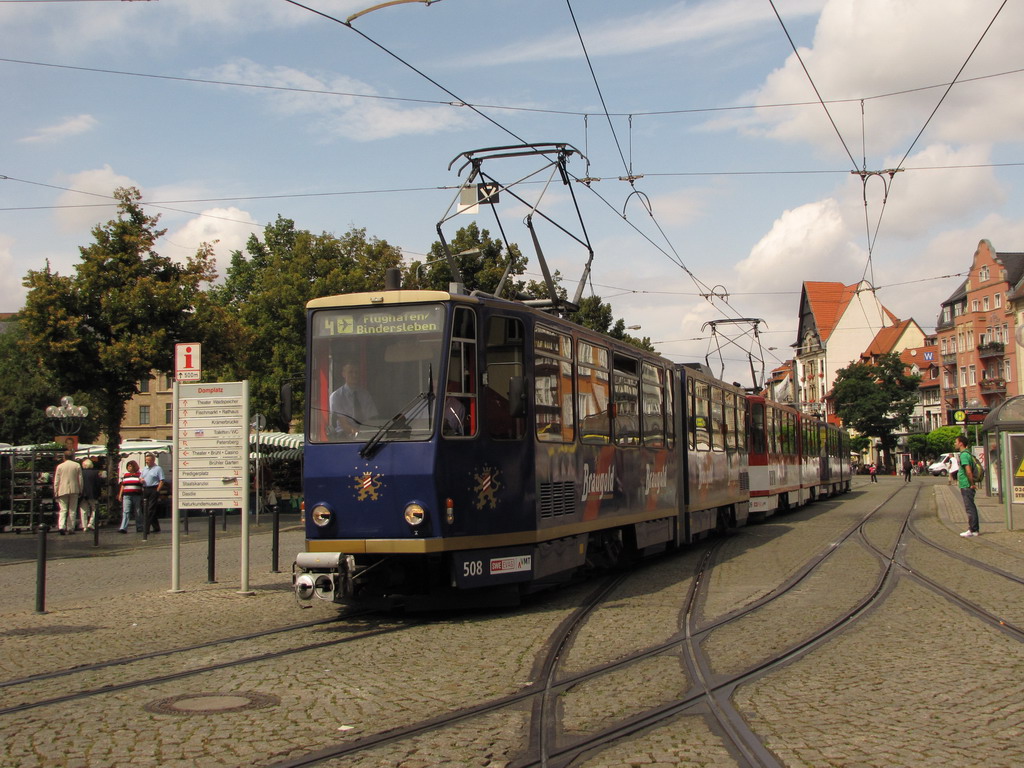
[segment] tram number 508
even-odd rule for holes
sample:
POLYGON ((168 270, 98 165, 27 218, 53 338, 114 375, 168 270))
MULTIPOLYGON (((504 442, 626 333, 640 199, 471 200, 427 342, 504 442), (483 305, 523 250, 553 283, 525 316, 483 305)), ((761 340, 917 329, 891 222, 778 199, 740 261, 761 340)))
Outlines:
POLYGON ((463 564, 463 576, 466 577, 483 576, 483 565, 482 561, 476 560, 471 561, 465 561, 463 564))

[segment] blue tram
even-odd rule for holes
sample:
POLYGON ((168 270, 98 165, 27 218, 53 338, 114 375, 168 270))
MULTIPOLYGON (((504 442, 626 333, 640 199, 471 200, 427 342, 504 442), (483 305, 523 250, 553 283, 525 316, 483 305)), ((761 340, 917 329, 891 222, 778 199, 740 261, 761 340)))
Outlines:
POLYGON ((606 563, 683 541, 691 534, 680 511, 680 458, 675 367, 666 360, 516 302, 435 291, 391 290, 317 299, 309 303, 305 479, 307 547, 296 559, 296 595, 337 600, 392 603, 478 588, 527 588, 563 578, 587 562, 606 563))

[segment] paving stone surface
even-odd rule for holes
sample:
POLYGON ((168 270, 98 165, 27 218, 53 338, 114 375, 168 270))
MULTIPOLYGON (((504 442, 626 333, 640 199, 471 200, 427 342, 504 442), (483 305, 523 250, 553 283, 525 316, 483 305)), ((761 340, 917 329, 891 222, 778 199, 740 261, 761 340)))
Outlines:
MULTIPOLYGON (((342 610, 321 600, 302 610, 292 597, 289 570, 304 534, 294 526, 281 533, 282 573, 270 573, 270 537, 264 528, 251 538, 250 593, 239 594, 240 539, 218 539, 217 584, 206 584, 206 538, 193 536, 181 548, 182 593, 170 593, 170 537, 125 542, 98 555, 69 544, 48 564, 46 614, 34 613, 35 564, 15 554, 5 533, 0 538, 0 653, 0 766, 264 766, 528 690, 550 635, 596 585, 574 584, 530 599, 517 609, 340 618, 342 610), (109 661, 109 665, 66 674, 61 671, 109 661), (271 629, 282 631, 252 639, 243 636, 271 629)), ((736 689, 732 702, 783 766, 1023 765, 1024 644, 909 577, 899 577, 877 606, 851 623, 830 642, 736 689)), ((785 595, 712 632, 702 645, 716 674, 738 672, 796 642, 843 613, 875 587, 883 566, 863 540, 846 533, 898 486, 896 477, 874 484, 858 482, 853 493, 743 529, 719 546, 695 618, 705 624, 772 595, 812 558, 830 551, 822 565, 785 595)), ((1006 531, 1002 509, 982 499, 982 537, 965 541, 957 535, 966 523, 958 497, 943 481, 914 480, 923 487, 913 528, 920 536, 954 550, 947 555, 910 536, 900 550, 914 569, 1017 625, 1024 624, 1024 531, 1006 531), (1019 580, 971 568, 974 558, 1019 580)), ((685 603, 700 556, 696 550, 652 561, 633 572, 572 639, 559 665, 559 676, 571 675, 685 635, 685 603)), ((340 766, 508 766, 520 757, 531 730, 531 701, 525 701, 325 763, 340 766)), ((558 726, 576 737, 682 697, 692 690, 681 646, 573 686, 558 699, 558 726)), ((682 715, 582 757, 577 764, 597 767, 742 764, 710 714, 682 715)), ((865 532, 869 543, 883 548, 898 535, 897 514, 875 519, 865 532)))

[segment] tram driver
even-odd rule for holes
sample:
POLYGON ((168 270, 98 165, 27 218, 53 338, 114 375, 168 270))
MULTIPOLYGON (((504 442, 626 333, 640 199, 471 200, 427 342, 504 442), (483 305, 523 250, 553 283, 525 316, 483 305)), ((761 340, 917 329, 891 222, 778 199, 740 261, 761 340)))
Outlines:
POLYGON ((342 384, 330 395, 329 402, 331 417, 331 432, 335 435, 343 437, 354 437, 371 425, 372 421, 378 418, 377 409, 368 391, 357 384, 357 374, 355 364, 346 361, 341 368, 342 384))

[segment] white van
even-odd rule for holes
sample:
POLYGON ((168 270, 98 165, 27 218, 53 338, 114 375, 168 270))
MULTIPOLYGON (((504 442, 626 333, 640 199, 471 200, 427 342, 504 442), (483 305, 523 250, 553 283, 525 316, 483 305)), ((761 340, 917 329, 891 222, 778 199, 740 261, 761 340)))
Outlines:
POLYGON ((928 467, 928 471, 931 475, 938 476, 945 476, 955 474, 959 469, 959 465, 956 453, 945 453, 940 456, 939 460, 928 467))

